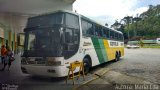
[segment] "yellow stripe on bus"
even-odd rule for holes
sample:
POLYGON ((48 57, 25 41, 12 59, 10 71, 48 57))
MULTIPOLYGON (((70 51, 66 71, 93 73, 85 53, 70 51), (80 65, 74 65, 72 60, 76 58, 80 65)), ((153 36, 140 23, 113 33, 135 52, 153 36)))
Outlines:
POLYGON ((109 62, 110 61, 114 59, 115 59, 115 55, 116 51, 120 51, 121 52, 121 56, 124 56, 124 47, 109 47, 109 45, 108 40, 104 39, 103 40, 103 41, 106 53, 108 57, 109 62))

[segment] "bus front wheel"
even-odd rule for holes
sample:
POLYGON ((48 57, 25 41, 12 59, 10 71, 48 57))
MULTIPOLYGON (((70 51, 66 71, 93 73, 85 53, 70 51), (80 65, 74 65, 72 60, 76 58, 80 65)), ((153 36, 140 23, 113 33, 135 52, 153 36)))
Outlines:
POLYGON ((87 74, 89 73, 91 67, 91 63, 90 63, 88 58, 84 58, 83 62, 84 64, 84 73, 87 74))

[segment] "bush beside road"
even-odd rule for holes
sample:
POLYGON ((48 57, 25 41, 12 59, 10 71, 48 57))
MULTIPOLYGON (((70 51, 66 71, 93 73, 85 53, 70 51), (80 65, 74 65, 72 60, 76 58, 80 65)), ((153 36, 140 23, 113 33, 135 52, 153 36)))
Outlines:
POLYGON ((152 45, 154 46, 148 45, 146 45, 142 48, 160 48, 160 45, 152 45))
MULTIPOLYGON (((155 48, 160 49, 160 45, 145 45, 142 47, 136 47, 139 48, 155 48)), ((128 48, 126 45, 125 48, 128 48)), ((135 47, 131 47, 129 48, 133 48, 135 47)))

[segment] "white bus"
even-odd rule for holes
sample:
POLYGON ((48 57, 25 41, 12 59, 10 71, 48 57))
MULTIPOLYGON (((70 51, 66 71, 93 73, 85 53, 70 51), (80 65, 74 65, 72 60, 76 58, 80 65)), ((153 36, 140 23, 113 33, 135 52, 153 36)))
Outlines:
MULTIPOLYGON (((76 13, 67 11, 57 11, 55 12, 41 15, 29 18, 28 21, 26 28, 24 29, 25 35, 24 52, 22 56, 21 65, 21 69, 23 73, 27 73, 29 74, 43 76, 58 77, 62 77, 67 76, 68 70, 67 66, 68 67, 72 62, 77 61, 83 61, 85 66, 84 65, 85 73, 88 73, 89 69, 94 66, 113 60, 117 60, 124 55, 124 47, 123 36, 122 32, 108 28, 91 20, 90 19, 76 13)), ((74 71, 77 72, 78 69, 74 71)))

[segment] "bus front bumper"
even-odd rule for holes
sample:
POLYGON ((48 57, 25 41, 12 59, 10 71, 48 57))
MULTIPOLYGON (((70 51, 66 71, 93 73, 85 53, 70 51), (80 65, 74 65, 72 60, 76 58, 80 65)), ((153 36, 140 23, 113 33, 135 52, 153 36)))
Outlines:
POLYGON ((21 65, 21 69, 23 73, 25 73, 37 76, 41 76, 54 77, 62 77, 67 76, 68 72, 68 68, 65 66, 43 66, 29 65, 21 65))

